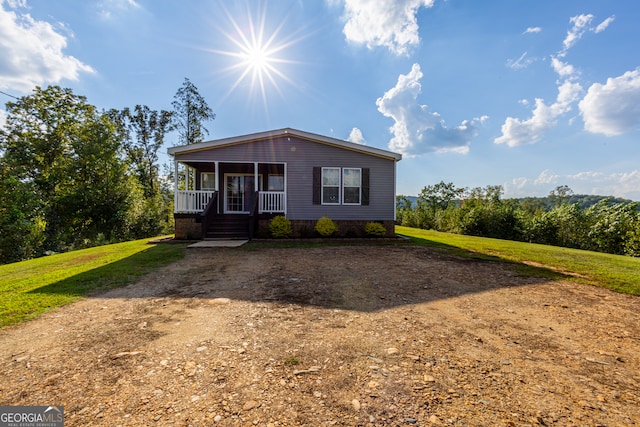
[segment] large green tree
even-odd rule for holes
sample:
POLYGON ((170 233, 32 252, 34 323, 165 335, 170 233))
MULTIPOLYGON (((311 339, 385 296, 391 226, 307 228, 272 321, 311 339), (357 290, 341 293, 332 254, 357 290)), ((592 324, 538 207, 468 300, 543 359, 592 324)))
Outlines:
MULTIPOLYGON (((133 189, 122 154, 122 141, 113 122, 104 114, 97 111, 86 99, 58 86, 36 87, 32 94, 6 104, 7 120, 0 134, 0 203, 5 211, 0 226, 3 254, 14 253, 2 259, 26 258, 48 250, 63 250, 86 240, 94 240, 99 233, 110 239, 116 228, 121 227, 131 210, 133 189), (24 249, 7 251, 10 244, 24 249), (7 218, 13 218, 13 225, 8 223, 7 218)), ((121 229, 116 235, 127 232, 121 229)))
POLYGON ((147 105, 136 105, 132 111, 126 107, 120 114, 121 128, 125 130, 127 136, 125 145, 127 155, 138 179, 144 190, 145 197, 152 198, 158 195, 160 188, 160 180, 158 164, 158 152, 164 143, 164 139, 167 133, 173 130, 172 117, 173 113, 165 110, 151 110, 147 105))
POLYGON ((186 77, 183 83, 174 96, 174 100, 172 104, 174 115, 174 123, 179 132, 179 142, 184 145, 197 143, 203 141, 204 135, 208 134, 208 130, 204 127, 203 122, 215 119, 215 115, 212 109, 208 105, 205 100, 199 93, 197 87, 186 77))

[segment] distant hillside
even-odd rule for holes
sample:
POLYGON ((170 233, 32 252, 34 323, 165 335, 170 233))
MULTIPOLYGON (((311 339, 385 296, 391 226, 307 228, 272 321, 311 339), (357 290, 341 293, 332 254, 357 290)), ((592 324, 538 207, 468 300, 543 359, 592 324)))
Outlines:
MULTIPOLYGON (((635 201, 619 198, 614 198, 610 196, 584 195, 579 195, 576 194, 568 196, 566 200, 568 204, 578 204, 583 210, 588 208, 605 199, 611 199, 613 204, 624 203, 632 203, 635 201)), ((548 197, 533 197, 517 198, 521 205, 526 206, 542 207, 546 210, 550 210, 556 203, 557 198, 546 196, 548 197)))
MULTIPOLYGON (((620 198, 614 198, 610 196, 584 195, 578 195, 574 194, 566 197, 569 204, 578 204, 583 210, 595 204, 604 199, 610 198, 613 203, 631 203, 636 201, 620 198)), ((548 197, 535 197, 513 198, 519 202, 522 206, 534 208, 542 207, 545 210, 550 210, 556 204, 556 200, 552 197, 546 196, 548 197)), ((414 196, 404 196, 411 201, 412 207, 416 207, 418 197, 414 196)), ((638 209, 640 212, 640 203, 638 209)))

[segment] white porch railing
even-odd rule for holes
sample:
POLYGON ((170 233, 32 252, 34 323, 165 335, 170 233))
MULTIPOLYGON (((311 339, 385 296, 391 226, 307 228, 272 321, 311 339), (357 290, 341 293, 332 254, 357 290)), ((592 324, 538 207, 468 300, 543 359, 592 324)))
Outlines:
POLYGON ((279 191, 259 191, 259 213, 286 213, 286 201, 285 192, 279 191))
POLYGON ((216 192, 212 190, 178 190, 175 194, 175 203, 174 212, 179 213, 195 213, 204 211, 209 201, 216 192))
MULTIPOLYGON (((212 190, 178 190, 175 196, 175 206, 174 211, 177 213, 198 213, 204 211, 209 201, 216 192, 212 190)), ((258 200, 259 202, 259 213, 286 213, 286 193, 281 191, 260 191, 258 200)))

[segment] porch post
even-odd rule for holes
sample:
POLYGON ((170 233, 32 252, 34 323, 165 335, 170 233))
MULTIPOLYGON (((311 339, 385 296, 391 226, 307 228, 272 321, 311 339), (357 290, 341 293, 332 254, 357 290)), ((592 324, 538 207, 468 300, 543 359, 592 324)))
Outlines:
POLYGON ((254 192, 259 190, 259 183, 258 178, 259 180, 258 169, 258 162, 254 162, 254 181, 255 185, 254 192))
POLYGON ((219 215, 220 212, 220 203, 221 197, 219 189, 219 182, 221 178, 219 175, 219 161, 214 161, 214 176, 215 184, 214 188, 217 193, 217 197, 218 197, 217 203, 216 210, 219 215))
POLYGON ((178 198, 179 184, 178 173, 179 173, 178 169, 179 165, 178 161, 174 157, 174 213, 177 213, 178 207, 178 198))
POLYGON ((285 218, 287 215, 287 163, 284 163, 284 190, 283 207, 285 218))

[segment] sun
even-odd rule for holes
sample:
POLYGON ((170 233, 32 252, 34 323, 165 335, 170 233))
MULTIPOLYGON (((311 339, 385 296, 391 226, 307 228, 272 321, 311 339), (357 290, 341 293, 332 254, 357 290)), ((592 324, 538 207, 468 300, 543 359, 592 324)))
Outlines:
POLYGON ((248 81, 250 90, 252 96, 259 92, 266 107, 267 103, 268 88, 274 88, 282 97, 281 81, 296 86, 292 79, 283 72, 283 67, 287 64, 293 64, 297 62, 283 56, 286 50, 302 38, 293 36, 283 38, 281 34, 286 22, 286 17, 273 29, 267 31, 267 11, 265 6, 260 12, 256 21, 252 15, 252 11, 248 8, 244 25, 240 25, 228 11, 224 8, 228 21, 231 25, 232 31, 220 30, 232 47, 232 50, 209 50, 210 52, 223 55, 233 59, 233 63, 222 71, 229 74, 236 73, 237 77, 226 93, 225 98, 238 88, 244 82, 248 81))

